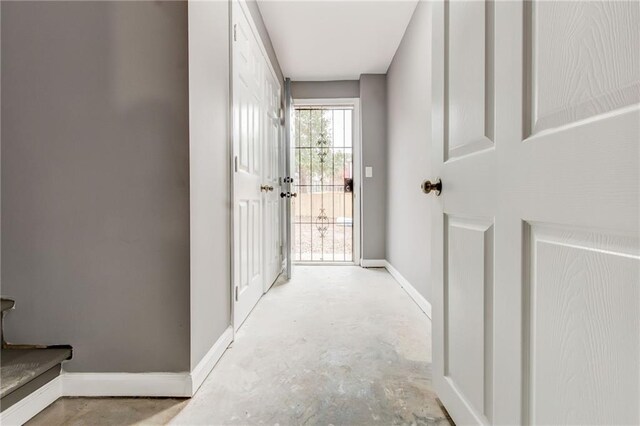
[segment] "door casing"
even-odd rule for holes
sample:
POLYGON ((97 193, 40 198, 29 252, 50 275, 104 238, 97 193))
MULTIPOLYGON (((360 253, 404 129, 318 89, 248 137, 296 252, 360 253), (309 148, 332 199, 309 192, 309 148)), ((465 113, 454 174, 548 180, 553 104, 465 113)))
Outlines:
MULTIPOLYGON (((352 129, 353 133, 352 137, 353 145, 353 173, 354 177, 353 190, 354 201, 353 236, 353 262, 315 262, 295 261, 295 265, 360 265, 360 249, 362 244, 361 229, 361 205, 362 201, 361 186, 361 131, 360 98, 318 98, 316 99, 293 99, 293 108, 300 107, 329 107, 333 106, 338 107, 353 107, 353 124, 352 129)), ((289 150, 293 149, 296 142, 292 141, 289 150)), ((291 251, 294 245, 291 244, 291 251)), ((287 219, 291 221, 292 217, 287 219)), ((291 256, 291 252, 287 255, 291 256)))

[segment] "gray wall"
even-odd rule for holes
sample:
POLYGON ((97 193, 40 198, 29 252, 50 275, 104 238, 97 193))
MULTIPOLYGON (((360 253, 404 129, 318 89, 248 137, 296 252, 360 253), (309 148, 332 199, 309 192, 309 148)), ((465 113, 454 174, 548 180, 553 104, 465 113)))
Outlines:
POLYGON ((386 75, 374 74, 362 74, 360 80, 361 135, 362 143, 362 239, 361 258, 366 259, 386 259, 386 230, 387 170, 387 84, 386 75), (373 167, 373 177, 365 178, 365 169, 368 165, 373 167))
POLYGON ((429 217, 429 198, 422 194, 419 185, 425 179, 431 177, 431 110, 430 106, 431 92, 431 34, 430 29, 431 11, 429 2, 419 2, 388 72, 388 178, 390 183, 387 194, 387 259, 427 300, 431 301, 430 266, 430 243, 431 233, 429 217))
POLYGON ((229 3, 217 1, 197 1, 189 3, 189 84, 191 216, 191 370, 195 367, 221 335, 231 322, 230 269, 230 212, 231 198, 228 189, 230 180, 229 109, 229 3))
POLYGON ((339 81, 293 81, 291 85, 292 91, 292 97, 295 99, 320 99, 343 98, 360 98, 359 80, 341 80, 339 81))
POLYGON ((74 345, 74 358, 65 368, 71 371, 115 372, 182 371, 189 370, 189 185, 187 3, 153 2, 2 2, 2 80, 2 277, 2 294, 16 298, 16 310, 7 315, 7 336, 13 342, 74 345))

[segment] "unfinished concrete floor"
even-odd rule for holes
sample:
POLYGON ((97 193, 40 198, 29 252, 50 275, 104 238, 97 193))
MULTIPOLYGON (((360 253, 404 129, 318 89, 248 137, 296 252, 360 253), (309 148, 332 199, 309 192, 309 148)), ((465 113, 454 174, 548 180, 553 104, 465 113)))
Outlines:
POLYGON ((283 425, 313 424, 356 425, 383 424, 448 424, 431 388, 431 332, 429 319, 385 270, 343 266, 297 266, 291 282, 277 284, 263 297, 237 334, 235 341, 191 400, 114 398, 106 399, 61 399, 33 419, 31 425, 88 424, 163 424, 169 422, 178 425, 276 424, 283 425))

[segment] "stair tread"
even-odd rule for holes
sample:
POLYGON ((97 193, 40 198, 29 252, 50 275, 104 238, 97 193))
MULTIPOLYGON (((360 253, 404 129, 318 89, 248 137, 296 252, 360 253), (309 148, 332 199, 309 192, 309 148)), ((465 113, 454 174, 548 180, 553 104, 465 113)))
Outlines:
POLYGON ((13 308, 15 304, 15 302, 14 300, 2 298, 1 300, 0 298, 1 306, 1 311, 3 312, 6 310, 13 308))
POLYGON ((72 352, 70 348, 39 348, 35 349, 19 348, 0 349, 0 398, 4 397, 22 386, 70 357, 72 352))

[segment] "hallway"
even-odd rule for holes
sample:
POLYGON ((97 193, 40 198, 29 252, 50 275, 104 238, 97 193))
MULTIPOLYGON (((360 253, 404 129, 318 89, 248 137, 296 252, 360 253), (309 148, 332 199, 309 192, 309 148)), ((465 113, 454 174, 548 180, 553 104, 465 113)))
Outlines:
POLYGON ((261 300, 237 334, 235 341, 221 359, 195 396, 187 402, 171 399, 60 399, 31 421, 34 425, 63 424, 164 423, 172 417, 172 424, 284 424, 448 424, 431 389, 430 372, 431 350, 430 321, 385 269, 366 269, 348 266, 297 266, 289 283, 277 283, 261 300), (118 412, 128 411, 126 421, 118 412))

